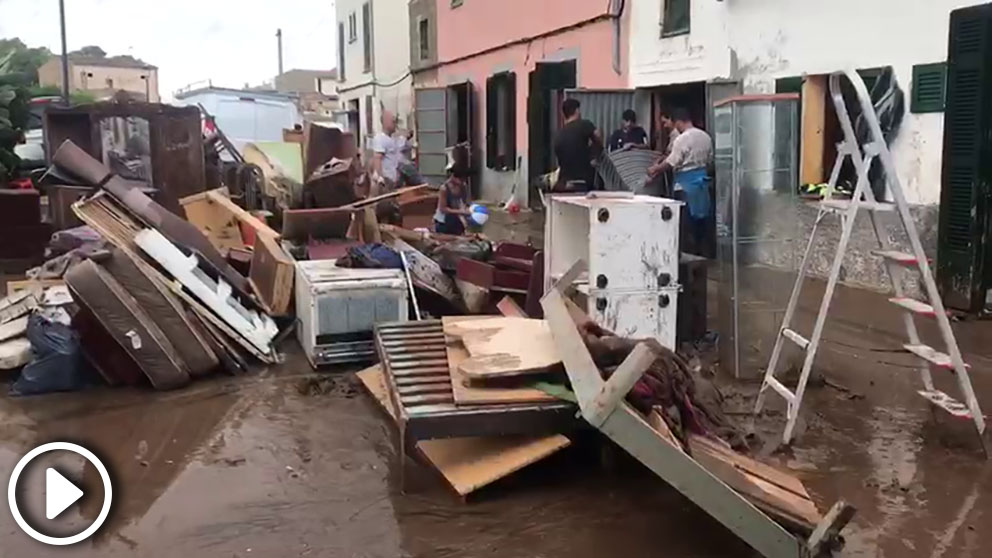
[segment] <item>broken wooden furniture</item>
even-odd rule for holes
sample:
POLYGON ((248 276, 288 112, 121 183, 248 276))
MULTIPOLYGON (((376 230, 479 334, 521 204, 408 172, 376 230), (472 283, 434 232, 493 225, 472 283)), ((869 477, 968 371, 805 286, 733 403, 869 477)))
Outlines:
POLYGON ((675 348, 679 283, 679 230, 681 202, 649 196, 622 196, 593 193, 585 196, 555 195, 550 197, 545 229, 544 265, 544 287, 547 292, 578 260, 588 263, 588 275, 577 287, 587 298, 586 312, 600 326, 626 338, 656 338, 664 347, 675 348))
POLYGON ((764 556, 771 558, 806 558, 817 555, 832 544, 840 530, 852 517, 854 509, 840 501, 814 525, 805 525, 811 503, 805 493, 797 494, 793 479, 779 480, 780 474, 769 475, 767 469, 740 455, 728 460, 721 446, 707 444, 705 439, 689 446, 688 454, 665 429, 657 430, 625 401, 625 397, 654 359, 653 353, 643 344, 638 346, 605 382, 585 344, 566 300, 557 288, 551 288, 542 303, 584 419, 764 556), (808 527, 811 533, 807 538, 796 537, 783 523, 791 528, 808 527), (768 514, 774 512, 779 522, 768 514))
POLYGON ((375 359, 373 332, 375 324, 386 322, 403 322, 409 319, 407 282, 403 271, 394 269, 358 269, 338 267, 335 260, 297 261, 296 297, 297 335, 307 357, 313 367, 352 362, 367 362, 375 359))
MULTIPOLYGON (((178 107, 160 104, 130 102, 124 103, 106 102, 69 107, 51 106, 46 108, 43 118, 48 160, 54 161, 56 152, 64 142, 70 140, 96 161, 112 161, 117 167, 126 166, 119 163, 142 160, 137 178, 159 191, 157 198, 165 208, 177 215, 181 214, 179 199, 203 191, 206 186, 204 149, 202 140, 202 124, 200 112, 196 107, 178 107), (135 153, 132 146, 137 146, 146 153, 135 153)), ((101 182, 86 182, 94 186, 101 182)))
POLYGON ((440 320, 378 324, 375 329, 375 340, 390 396, 390 404, 398 422, 402 456, 414 448, 417 442, 426 440, 478 436, 514 435, 538 435, 568 432, 582 426, 576 418, 575 406, 567 402, 551 400, 535 403, 475 404, 461 405, 455 401, 443 326, 440 320))
POLYGON ((200 268, 200 259, 195 255, 186 255, 156 229, 145 229, 134 236, 134 242, 143 250, 145 254, 161 266, 198 299, 220 317, 227 325, 241 333, 259 352, 270 352, 272 342, 278 332, 278 328, 269 316, 246 307, 230 285, 222 278, 212 278, 200 268))
MULTIPOLYGON (((145 260, 142 249, 135 243, 135 238, 143 229, 142 223, 121 204, 106 192, 100 192, 90 198, 74 204, 73 210, 80 219, 96 231, 130 260, 155 286, 165 296, 178 298, 180 303, 192 311, 197 323, 203 323, 208 333, 206 340, 216 349, 231 346, 246 351, 265 363, 274 363, 276 358, 273 350, 260 351, 238 330, 229 325, 203 303, 157 267, 145 260), (218 343, 210 343, 215 338, 218 343)), ((216 355, 226 362, 225 355, 216 355)))

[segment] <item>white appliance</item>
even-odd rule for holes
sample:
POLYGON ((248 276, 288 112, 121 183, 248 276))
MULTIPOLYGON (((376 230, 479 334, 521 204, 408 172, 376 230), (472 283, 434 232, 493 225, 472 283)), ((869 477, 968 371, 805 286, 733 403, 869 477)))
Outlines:
POLYGON ((338 267, 334 259, 296 262, 296 313, 298 321, 297 331, 299 340, 313 367, 334 364, 375 360, 373 329, 377 323, 405 321, 409 320, 407 284, 403 270, 357 269, 338 267))
POLYGON ((589 195, 551 195, 545 227, 545 292, 579 259, 588 262, 588 274, 580 278, 579 291, 587 296, 587 313, 601 326, 623 337, 634 338, 655 338, 664 346, 675 349, 678 294, 681 288, 679 284, 679 239, 681 202, 665 198, 600 193, 589 195))

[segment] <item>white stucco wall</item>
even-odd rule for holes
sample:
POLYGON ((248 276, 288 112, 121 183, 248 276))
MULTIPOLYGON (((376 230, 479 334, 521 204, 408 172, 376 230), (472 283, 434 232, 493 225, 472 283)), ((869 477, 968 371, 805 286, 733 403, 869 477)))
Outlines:
POLYGON ((908 111, 913 65, 946 61, 950 11, 984 1, 966 0, 692 0, 690 35, 661 39, 660 25, 663 0, 630 0, 632 13, 631 50, 631 84, 637 88, 722 78, 741 79, 746 93, 773 92, 775 79, 806 74, 823 74, 846 68, 866 68, 891 65, 908 102, 901 130, 893 145, 893 153, 909 203, 930 205, 939 202, 943 127, 943 113, 915 114, 908 111))
POLYGON ((408 4, 406 0, 337 0, 336 5, 336 22, 344 24, 345 38, 345 79, 338 84, 342 106, 347 108, 350 100, 359 99, 361 107, 362 137, 363 144, 368 141, 364 123, 366 116, 366 96, 373 96, 373 134, 381 129, 380 118, 383 108, 399 115, 401 128, 405 128, 410 121, 412 113, 412 78, 409 73, 410 49, 408 4), (372 4, 373 24, 373 66, 371 72, 364 72, 364 51, 362 15, 362 6, 367 3, 372 4), (348 42, 348 19, 350 13, 355 13, 357 21, 357 41, 348 42))

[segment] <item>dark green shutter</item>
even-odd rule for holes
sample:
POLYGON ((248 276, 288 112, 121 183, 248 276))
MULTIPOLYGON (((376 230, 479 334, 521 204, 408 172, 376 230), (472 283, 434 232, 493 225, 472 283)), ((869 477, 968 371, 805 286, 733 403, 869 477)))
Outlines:
POLYGON ((505 147, 506 159, 503 163, 505 168, 513 170, 517 169, 516 130, 517 125, 516 108, 517 103, 516 86, 516 73, 512 72, 505 75, 505 86, 508 98, 507 103, 507 113, 504 117, 508 119, 509 124, 507 128, 507 137, 502 139, 505 143, 505 147))
POLYGON ((913 113, 943 112, 945 105, 946 83, 946 63, 918 64, 913 67, 911 109, 913 113))
POLYGON ((497 84, 498 80, 497 76, 490 76, 486 82, 486 166, 489 168, 496 168, 498 148, 497 138, 498 134, 498 128, 497 124, 498 114, 497 84))
POLYGON ((662 36, 664 37, 690 33, 690 0, 665 0, 665 5, 663 14, 662 29, 662 36))
POLYGON ((776 79, 775 84, 775 90, 776 94, 791 93, 802 93, 804 78, 800 76, 796 76, 790 77, 776 79))
POLYGON ((989 191, 990 143, 988 136, 992 103, 992 86, 990 79, 992 5, 955 10, 951 15, 946 101, 944 125, 945 129, 938 250, 938 281, 946 304, 950 307, 973 312, 980 311, 984 303, 985 233, 987 225, 986 200, 989 191))

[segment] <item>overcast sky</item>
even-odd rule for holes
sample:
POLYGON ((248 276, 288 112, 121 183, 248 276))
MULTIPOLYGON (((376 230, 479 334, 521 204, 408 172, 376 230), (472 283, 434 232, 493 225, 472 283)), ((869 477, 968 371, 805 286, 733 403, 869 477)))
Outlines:
MULTIPOLYGON (((336 64, 334 0, 171 0, 164 2, 149 0, 65 0, 69 51, 88 45, 98 45, 111 55, 129 54, 159 67, 162 98, 170 99, 173 91, 190 83, 210 79, 218 86, 241 87, 246 83, 257 85, 277 74, 276 29, 283 28, 285 68, 330 69, 336 64)), ((0 38, 19 37, 30 46, 46 46, 56 53, 60 52, 58 0, 0 0, 0 38)))

